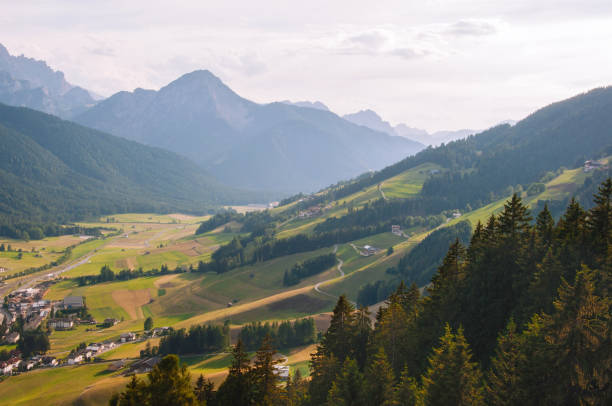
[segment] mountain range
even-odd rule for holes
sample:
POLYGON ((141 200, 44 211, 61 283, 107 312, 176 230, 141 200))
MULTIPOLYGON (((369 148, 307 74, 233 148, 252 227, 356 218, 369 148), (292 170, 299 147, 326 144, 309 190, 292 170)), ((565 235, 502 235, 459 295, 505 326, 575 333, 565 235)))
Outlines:
POLYGON ((468 136, 480 132, 480 130, 469 129, 451 130, 444 130, 431 133, 423 129, 414 128, 402 123, 395 126, 384 120, 373 110, 367 109, 345 115, 344 114, 343 118, 356 124, 370 128, 394 136, 399 136, 414 140, 423 144, 435 146, 440 144, 467 137, 468 136))
POLYGON ((22 221, 55 222, 71 221, 98 215, 122 212, 164 212, 181 211, 203 214, 209 208, 223 204, 246 203, 263 197, 223 187, 196 164, 174 153, 107 134, 34 110, 0 104, 0 214, 0 225, 22 221))
POLYGON ((143 143, 168 149, 186 156, 206 169, 221 181, 231 186, 256 190, 270 190, 282 193, 317 190, 341 179, 349 178, 367 171, 380 169, 391 163, 420 151, 425 145, 402 137, 394 136, 357 125, 323 109, 283 103, 258 104, 239 96, 208 70, 198 70, 182 76, 158 91, 138 89, 132 92, 120 92, 100 102, 73 119, 80 124, 143 143))
POLYGON ((12 56, 4 46, 0 43, 0 102, 11 105, 28 107, 64 118, 68 118, 85 110, 96 102, 88 91, 80 87, 71 84, 66 81, 63 72, 52 70, 45 62, 22 56, 12 56))

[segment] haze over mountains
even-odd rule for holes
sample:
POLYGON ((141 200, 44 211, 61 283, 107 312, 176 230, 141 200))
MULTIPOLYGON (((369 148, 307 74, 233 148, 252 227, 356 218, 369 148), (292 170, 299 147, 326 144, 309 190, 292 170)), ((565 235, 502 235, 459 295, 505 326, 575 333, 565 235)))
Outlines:
POLYGON ((64 118, 68 118, 92 106, 96 102, 88 91, 80 87, 72 85, 66 81, 63 72, 52 70, 45 62, 22 56, 12 56, 4 46, 0 43, 0 102, 12 105, 32 108, 38 110, 64 118))
POLYGON ((209 71, 199 70, 182 76, 158 91, 137 89, 133 92, 119 92, 76 117, 75 121, 87 126, 143 143, 168 149, 188 157, 208 170, 220 180, 234 187, 283 192, 313 191, 342 179, 350 178, 366 171, 380 169, 389 164, 424 148, 422 144, 405 138, 393 136, 351 123, 326 110, 283 103, 258 104, 239 96, 209 71))
POLYGON ((232 190, 221 185, 197 165, 175 153, 141 144, 84 127, 31 109, 8 106, 0 103, 0 215, 0 224, 26 222, 70 221, 97 215, 130 211, 180 211, 203 213, 209 208, 220 204, 243 203, 261 198, 251 194, 232 190))
POLYGON ((399 136, 414 140, 426 145, 430 145, 434 146, 451 141, 467 137, 480 131, 479 130, 465 129, 445 131, 446 130, 430 133, 422 129, 410 127, 408 125, 401 123, 395 126, 384 120, 373 110, 367 109, 355 113, 344 115, 343 118, 356 124, 363 126, 395 136, 399 136))

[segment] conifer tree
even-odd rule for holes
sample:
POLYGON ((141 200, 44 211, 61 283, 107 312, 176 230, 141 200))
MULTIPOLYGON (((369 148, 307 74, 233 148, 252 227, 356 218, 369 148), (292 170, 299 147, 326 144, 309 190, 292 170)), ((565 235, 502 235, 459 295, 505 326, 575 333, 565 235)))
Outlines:
POLYGON ((254 404, 264 406, 270 406, 279 400, 280 394, 278 386, 279 380, 275 367, 279 362, 273 358, 277 351, 273 350, 270 336, 266 336, 261 347, 256 353, 253 367, 251 373, 254 397, 253 398, 254 404))
POLYGON ((376 353, 366 369, 364 383, 367 401, 365 405, 372 406, 392 406, 393 402, 394 374, 392 369, 387 360, 384 350, 381 349, 376 353))
POLYGON ((589 211, 587 219, 587 226, 589 230, 592 253, 596 261, 590 264, 593 266, 600 267, 605 265, 608 254, 609 247, 612 242, 612 179, 608 178, 598 189, 598 193, 594 195, 594 200, 595 206, 589 211))
POLYGON ((163 406, 172 404, 177 405, 196 405, 196 399, 191 386, 191 377, 185 365, 180 365, 179 358, 175 355, 168 355, 159 362, 148 375, 148 383, 146 386, 146 390, 149 395, 150 400, 148 404, 152 406, 163 406))
POLYGON ((543 209, 536 218, 536 230, 538 237, 541 242, 542 246, 546 248, 551 244, 553 238, 554 220, 548 208, 546 203, 543 209))
POLYGON ((213 400, 214 394, 214 383, 207 379, 200 373, 194 389, 194 393, 198 402, 200 406, 211 406, 213 400))
POLYGON ((342 360, 352 355, 352 349, 348 344, 352 342, 355 334, 355 324, 354 307, 348 300, 345 295, 341 295, 333 311, 329 327, 321 342, 321 347, 325 353, 334 355, 338 359, 342 360))
POLYGON ((363 384, 363 377, 360 372, 356 361, 349 358, 347 358, 343 364, 342 371, 333 382, 328 394, 327 402, 327 406, 366 406, 365 402, 363 384))
POLYGON ((406 366, 402 371, 398 385, 396 387, 394 395, 394 406, 420 406, 423 404, 422 395, 422 390, 415 378, 411 376, 408 368, 406 366))
POLYGON ((445 332, 441 339, 440 346, 434 349, 434 353, 429 359, 429 367, 422 379, 424 400, 426 405, 437 406, 455 405, 459 406, 466 405, 483 405, 483 390, 481 386, 481 373, 476 363, 471 361, 471 352, 460 328, 456 334, 452 333, 448 323, 445 327, 445 332))
POLYGON ((252 385, 250 374, 251 369, 248 354, 244 352, 242 341, 240 339, 232 350, 232 361, 227 378, 220 386, 217 392, 216 398, 218 403, 223 405, 234 406, 251 405, 252 401, 251 397, 252 385))
POLYGON ((609 298, 603 298, 596 295, 594 286, 595 272, 585 267, 576 276, 574 283, 570 284, 563 280, 559 289, 559 298, 554 302, 555 310, 552 316, 545 317, 546 325, 545 333, 554 355, 556 380, 559 384, 557 388, 562 391, 555 400, 567 404, 605 404, 611 402, 609 387, 612 383, 610 375, 612 368, 612 350, 610 346, 610 330, 611 318, 609 298))
POLYGON ((516 325, 512 319, 511 319, 508 325, 506 332, 499 337, 497 349, 487 376, 486 396, 487 404, 503 406, 509 406, 521 404, 527 400, 529 396, 525 392, 526 389, 520 379, 520 372, 525 363, 525 355, 521 350, 522 340, 520 335, 517 331, 516 325))

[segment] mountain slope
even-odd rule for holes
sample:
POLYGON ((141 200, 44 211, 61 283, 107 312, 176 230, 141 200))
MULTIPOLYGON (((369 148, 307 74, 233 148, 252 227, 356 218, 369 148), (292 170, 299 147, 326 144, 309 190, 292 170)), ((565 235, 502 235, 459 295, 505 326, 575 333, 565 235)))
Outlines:
POLYGON ((0 44, 0 102, 17 106, 27 107, 66 118, 81 112, 95 103, 89 92, 82 88, 71 84, 66 81, 62 72, 53 70, 44 62, 23 56, 12 56, 2 44, 0 44))
POLYGON ((282 103, 256 104, 239 96, 208 71, 196 71, 185 75, 157 91, 137 89, 134 93, 121 92, 100 103, 75 118, 77 122, 116 135, 172 150, 190 158, 204 167, 221 180, 235 186, 289 192, 318 189, 342 178, 355 176, 366 171, 379 169, 392 162, 423 149, 421 144, 397 137, 393 137, 347 122, 331 112, 282 103), (257 148, 258 154, 249 153, 249 148, 257 148), (323 161, 319 157, 320 153, 329 158, 323 161), (305 145, 309 145, 307 151, 299 151, 305 145), (326 166, 325 172, 318 168, 322 164, 326 166), (266 163, 274 164, 273 171, 266 163))
POLYGON ((373 110, 367 109, 355 113, 343 115, 343 118, 356 124, 367 127, 376 131, 384 132, 390 135, 399 136, 421 143, 424 145, 430 145, 434 146, 451 141, 467 137, 469 135, 477 133, 478 131, 469 129, 451 130, 443 130, 430 133, 423 129, 413 128, 401 123, 395 126, 384 120, 373 110))
POLYGON ((0 145, 0 219, 4 222, 23 220, 34 221, 68 221, 99 214, 132 211, 179 211, 202 212, 211 205, 238 201, 242 194, 221 186, 201 169, 190 161, 173 153, 102 133, 29 109, 12 107, 0 104, 0 135, 3 141, 0 145))
POLYGON ((364 176, 328 190, 326 194, 338 198, 349 195, 369 186, 378 184, 399 174, 423 164, 430 163, 438 165, 444 169, 426 179, 419 196, 422 201, 421 208, 428 213, 435 209, 464 209, 476 208, 508 195, 508 189, 527 188, 532 182, 538 182, 550 171, 555 171, 561 167, 578 167, 587 159, 609 155, 612 140, 612 87, 594 89, 594 90, 540 109, 515 125, 501 125, 462 140, 455 141, 435 148, 429 148, 369 176, 364 176))

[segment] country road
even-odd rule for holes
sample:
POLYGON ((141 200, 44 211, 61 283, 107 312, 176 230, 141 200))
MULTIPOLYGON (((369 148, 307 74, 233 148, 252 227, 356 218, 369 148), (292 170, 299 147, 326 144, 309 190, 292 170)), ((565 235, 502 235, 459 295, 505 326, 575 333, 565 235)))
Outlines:
MULTIPOLYGON (((331 281, 338 278, 336 277, 337 278, 332 278, 318 283, 314 286, 314 290, 319 293, 330 297, 336 298, 336 295, 331 294, 323 291, 320 289, 320 285, 331 281)), ((343 278, 345 275, 344 271, 342 270, 343 262, 340 258, 338 258, 338 262, 337 269, 340 273, 340 277, 339 278, 343 278)), ((334 254, 336 253, 338 249, 337 243, 334 247, 334 254)))
POLYGON ((69 271, 88 262, 94 254, 90 252, 88 255, 81 259, 75 262, 69 264, 58 270, 45 273, 41 275, 37 273, 31 278, 25 282, 21 283, 16 290, 24 289, 30 287, 40 281, 44 279, 49 279, 54 278, 65 272, 69 271))

